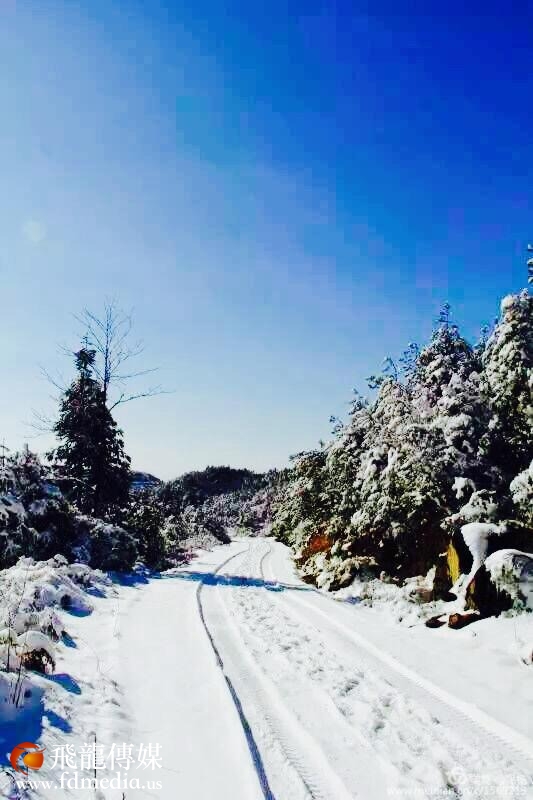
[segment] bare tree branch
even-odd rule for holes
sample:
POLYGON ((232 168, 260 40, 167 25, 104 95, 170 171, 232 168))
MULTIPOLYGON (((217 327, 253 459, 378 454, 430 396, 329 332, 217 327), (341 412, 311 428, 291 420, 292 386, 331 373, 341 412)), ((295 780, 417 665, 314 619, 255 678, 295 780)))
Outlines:
POLYGON ((60 374, 59 379, 55 378, 42 366, 40 366, 41 373, 51 385, 55 388, 62 394, 63 394, 67 386, 66 382, 63 382, 63 378, 60 374))
POLYGON ((102 384, 104 398, 110 409, 127 402, 144 397, 148 397, 166 393, 160 386, 150 387, 148 389, 134 392, 126 392, 125 387, 128 381, 156 372, 158 368, 152 368, 137 370, 124 370, 124 366, 144 352, 144 345, 141 340, 131 341, 133 326, 132 315, 123 312, 114 300, 105 304, 102 317, 98 317, 95 313, 86 308, 74 318, 83 326, 88 345, 96 351, 95 374, 102 384), (112 400, 111 395, 114 389, 119 391, 118 398, 112 400))
POLYGON ((151 397, 163 394, 171 394, 171 391, 165 390, 160 387, 153 387, 142 392, 129 395, 122 393, 114 403, 109 407, 111 411, 117 406, 133 400, 145 397, 151 397))
MULTIPOLYGON (((80 335, 85 341, 87 347, 96 350, 96 360, 94 366, 95 377, 101 384, 105 401, 110 410, 137 399, 170 393, 158 385, 134 391, 126 389, 128 382, 150 375, 158 371, 158 367, 153 368, 135 369, 132 360, 143 354, 144 348, 143 342, 139 340, 132 341, 133 320, 131 315, 122 311, 114 300, 105 303, 101 318, 87 308, 73 318, 81 326, 80 335)), ((55 420, 49 416, 33 410, 33 420, 25 424, 34 430, 33 437, 53 433, 55 420)), ((69 383, 61 374, 56 378, 41 365, 40 372, 59 394, 51 397, 55 404, 59 403, 61 397, 65 392, 69 383)), ((59 347, 59 352, 71 358, 76 355, 76 351, 62 343, 59 347)))
POLYGON ((25 424, 34 430, 33 438, 46 434, 52 433, 54 426, 54 420, 50 417, 34 410, 32 410, 33 421, 25 424))

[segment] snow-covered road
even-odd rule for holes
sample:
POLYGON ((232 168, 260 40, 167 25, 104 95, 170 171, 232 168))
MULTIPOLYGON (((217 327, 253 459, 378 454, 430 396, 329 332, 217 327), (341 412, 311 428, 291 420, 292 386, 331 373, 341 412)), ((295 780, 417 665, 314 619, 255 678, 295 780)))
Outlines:
POLYGON ((142 587, 120 621, 121 677, 133 741, 161 742, 164 755, 163 788, 154 792, 131 791, 131 796, 197 800, 305 800, 329 800, 405 798, 532 798, 533 744, 531 740, 533 701, 530 671, 478 644, 466 631, 450 633, 400 628, 370 609, 329 598, 297 580, 288 549, 273 540, 242 539, 201 557, 182 570, 142 587))

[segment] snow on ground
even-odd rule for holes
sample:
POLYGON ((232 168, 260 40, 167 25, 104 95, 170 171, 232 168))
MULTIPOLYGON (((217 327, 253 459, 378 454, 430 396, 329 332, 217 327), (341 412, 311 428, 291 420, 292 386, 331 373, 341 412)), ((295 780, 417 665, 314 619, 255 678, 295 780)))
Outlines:
MULTIPOLYGON (((44 765, 40 771, 29 776, 46 782, 58 777, 51 768, 52 756, 56 748, 93 742, 96 730, 99 738, 111 740, 119 734, 119 690, 111 675, 112 666, 116 659, 116 616, 119 593, 107 576, 84 565, 68 565, 61 556, 46 562, 33 563, 32 559, 21 559, 18 564, 0 574, 0 591, 2 624, 18 631, 30 625, 31 631, 18 635, 18 642, 43 637, 55 661, 55 668, 51 674, 43 675, 28 670, 25 680, 30 692, 28 703, 22 697, 14 710, 11 695, 0 709, 0 789, 2 795, 10 798, 31 796, 58 797, 58 791, 41 786, 36 793, 15 785, 14 778, 24 781, 24 776, 14 772, 7 757, 15 745, 21 742, 37 743, 45 749, 44 765), (50 633, 61 638, 54 643, 50 633)), ((94 791, 76 790, 75 797, 95 797, 94 791)), ((16 673, 2 673, 1 678, 16 681, 16 673)))
MULTIPOLYGON (((333 600, 297 581, 285 548, 274 542, 252 543, 251 550, 267 549, 252 555, 252 569, 245 563, 243 573, 262 574, 267 580, 267 592, 251 585, 228 594, 220 583, 219 599, 231 604, 229 617, 238 628, 246 653, 254 652, 256 662, 267 674, 283 708, 290 708, 304 730, 310 731, 348 792, 342 796, 322 769, 313 776, 323 796, 379 798, 388 796, 455 797, 533 797, 533 788, 527 784, 533 757, 533 744, 530 739, 533 699, 530 671, 515 659, 496 657, 486 646, 464 648, 465 637, 452 641, 422 627, 406 631, 372 610, 333 600)), ((297 764, 306 760, 300 752, 293 760, 297 764)), ((302 773, 309 774, 313 762, 311 758, 302 773)), ((297 737, 287 749, 298 749, 297 737)), ((276 796, 286 797, 281 784, 276 796)))
MULTIPOLYGON (((134 602, 120 618, 121 660, 120 671, 128 715, 131 720, 130 738, 139 741, 143 739, 161 743, 163 755, 162 789, 151 796, 163 800, 181 798, 188 800, 260 800, 261 793, 238 718, 222 674, 217 666, 209 640, 201 623, 197 601, 197 591, 204 576, 208 579, 219 564, 241 549, 243 545, 234 544, 201 554, 192 563, 197 579, 188 580, 188 573, 178 569, 153 581, 138 594, 134 602)), ((133 791, 132 797, 144 798, 150 795, 133 791)))
MULTIPOLYGON (((4 796, 53 798, 59 796, 121 800, 135 798, 217 800, 386 800, 393 797, 468 800, 533 798, 532 767, 533 672, 520 656, 532 638, 531 615, 485 620, 458 631, 427 629, 415 614, 408 625, 398 625, 394 617, 402 606, 416 606, 407 595, 398 600, 398 587, 385 587, 396 604, 376 598, 372 608, 352 595, 332 597, 310 587, 297 579, 288 549, 275 541, 260 538, 239 540, 201 555, 186 566, 149 580, 140 575, 119 585, 105 580, 82 588, 72 581, 85 610, 53 608, 58 627, 70 634, 54 647, 55 674, 30 678, 37 691, 24 719, 2 725, 2 759, 17 741, 33 741, 46 748, 44 767, 34 776, 58 782, 59 770, 51 765, 54 748, 69 745, 79 750, 95 740, 108 751, 114 744, 131 743, 135 757, 140 746, 159 746, 161 759, 156 770, 142 770, 134 763, 120 774, 140 778, 145 788, 45 789, 15 792, 11 781, 4 796)), ((69 567, 40 568, 42 583, 52 585, 44 599, 57 605, 69 567)))

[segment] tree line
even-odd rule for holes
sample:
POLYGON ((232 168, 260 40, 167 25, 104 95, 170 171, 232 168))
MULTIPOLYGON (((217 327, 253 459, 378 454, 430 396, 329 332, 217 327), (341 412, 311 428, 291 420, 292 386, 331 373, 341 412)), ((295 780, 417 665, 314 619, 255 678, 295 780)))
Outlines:
MULTIPOLYGON (((369 378, 369 386, 377 392, 371 402, 356 392, 346 424, 334 418, 333 440, 316 449, 296 455, 281 490, 276 491, 273 533, 293 548, 305 578, 332 590, 348 584, 358 572, 400 581, 436 568, 435 591, 446 594, 456 576, 448 561, 451 540, 461 549, 458 532, 468 522, 498 522, 503 533, 499 545, 533 552, 533 299, 527 289, 502 299, 500 317, 492 331, 485 329, 478 344, 473 347, 461 334, 448 305, 443 308, 429 343, 421 348, 411 343, 397 361, 387 358, 382 372, 369 378)), ((460 554, 468 562, 468 553, 460 554)))

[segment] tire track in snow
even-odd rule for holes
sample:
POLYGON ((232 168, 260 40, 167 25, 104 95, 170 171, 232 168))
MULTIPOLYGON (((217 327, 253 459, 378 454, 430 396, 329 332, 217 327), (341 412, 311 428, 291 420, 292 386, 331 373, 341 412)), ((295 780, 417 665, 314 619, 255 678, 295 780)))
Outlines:
POLYGON ((296 603, 325 618, 336 628, 356 644, 395 672, 458 713, 467 718, 470 722, 483 729, 485 733, 502 743, 533 764, 533 741, 483 711, 476 706, 450 694, 399 661, 393 656, 379 648, 360 634, 334 618, 326 612, 313 606, 302 598, 293 598, 296 603))
MULTIPOLYGON (((233 684, 225 669, 221 655, 210 629, 206 622, 201 596, 205 583, 205 579, 199 583, 196 593, 196 599, 201 622, 215 656, 216 662, 224 677, 231 697, 237 712, 246 740, 255 771, 257 775, 264 800, 276 800, 272 792, 261 756, 250 725, 243 709, 242 704, 233 684)), ((248 551, 244 550, 228 558, 211 573, 215 575, 234 559, 248 551)), ((251 550, 249 544, 247 550, 251 550)))
MULTIPOLYGON (((249 651, 243 640, 237 625, 223 598, 224 589, 219 586, 220 605, 224 610, 227 618, 224 631, 232 630, 232 635, 234 652, 231 660, 234 671, 242 670, 238 683, 245 687, 254 710, 266 724, 276 742, 280 747, 286 760, 296 773, 307 795, 310 800, 353 800, 358 796, 349 792, 342 780, 332 769, 324 752, 317 741, 304 727, 295 714, 287 708, 276 686, 249 651)), ((259 569, 252 552, 246 551, 248 557, 246 567, 251 573, 259 569)), ((231 645, 227 640, 224 645, 228 651, 231 645)))
MULTIPOLYGON (((373 747, 367 736, 347 720, 325 688, 304 675, 305 682, 309 681, 314 693, 314 715, 320 708, 322 724, 328 719, 334 724, 339 740, 343 741, 348 750, 344 755, 349 757, 352 768, 358 761, 357 790, 357 797, 361 796, 367 798, 379 796, 380 800, 396 789, 401 795, 409 795, 409 789, 401 788, 394 768, 387 758, 373 747), (368 774, 373 775, 369 781, 368 774)), ((253 546, 247 555, 253 565, 254 574, 266 584, 265 589, 271 584, 273 589, 276 585, 282 587, 273 572, 268 578, 265 573, 264 563, 272 553, 272 544, 266 539, 262 540, 267 549, 257 558, 258 547, 253 546), (254 564, 253 555, 254 549, 256 557, 254 564)), ((280 601, 285 608, 284 593, 275 592, 276 604, 280 601)), ((351 787, 356 785, 352 775, 345 775, 351 787)), ((301 621, 304 625, 308 625, 309 621, 302 614, 301 621)), ((330 742, 330 758, 335 752, 335 747, 331 748, 334 742, 330 742)), ((295 611, 291 608, 292 617, 295 611)), ((317 737, 316 744, 320 747, 317 737)), ((305 590, 311 590, 306 585, 305 590)), ((339 779, 343 780, 339 773, 339 779)))
MULTIPOLYGON (((429 695, 451 713, 457 715, 477 736, 481 733, 492 743, 492 749, 496 752, 501 752, 501 745, 516 756, 527 761, 526 774, 530 774, 533 761, 533 742, 524 735, 486 713, 473 704, 456 697, 400 662, 392 655, 376 646, 372 642, 327 611, 304 599, 298 592, 293 592, 290 597, 280 595, 280 599, 286 609, 292 611, 293 615, 301 619, 303 615, 293 608, 293 604, 305 609, 313 615, 317 615, 324 619, 347 639, 398 675, 425 695, 429 695)), ((262 579, 276 581, 274 570, 270 570, 272 578, 266 579, 264 565, 268 556, 273 554, 272 547, 269 543, 269 550, 264 553, 260 561, 262 579)), ((326 603, 334 603, 336 612, 342 608, 335 599, 329 598, 319 591, 306 586, 305 588, 326 603)), ((305 619, 310 620, 307 613, 305 619)))
MULTIPOLYGON (((268 701, 261 707, 261 713, 274 739, 279 746, 285 758, 295 772, 307 795, 310 800, 327 800, 320 791, 313 777, 307 774, 308 770, 302 762, 294 748, 289 742, 286 735, 279 728, 268 709, 268 701)), ((238 554, 244 556, 241 568, 251 576, 257 566, 254 562, 254 549, 250 544, 247 549, 238 554)), ((228 615, 230 624, 239 639, 241 638, 223 600, 222 605, 228 615)), ((258 709, 259 705, 257 702, 253 705, 258 709)), ((223 566, 233 559, 228 559, 223 566)), ((243 680, 246 681, 247 676, 243 676, 243 680)), ((265 553, 261 560, 268 554, 265 553)))

